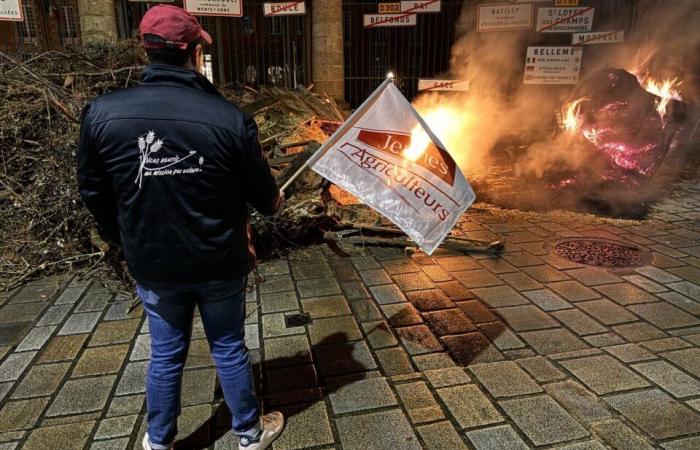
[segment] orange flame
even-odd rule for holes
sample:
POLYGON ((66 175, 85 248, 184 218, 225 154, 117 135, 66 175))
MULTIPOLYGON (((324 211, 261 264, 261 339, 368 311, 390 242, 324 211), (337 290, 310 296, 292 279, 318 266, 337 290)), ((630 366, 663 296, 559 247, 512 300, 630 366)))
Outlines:
MULTIPOLYGON (((445 106, 439 106, 437 107, 428 109, 422 112, 421 116, 430 129, 449 149, 452 143, 457 139, 461 129, 461 122, 463 121, 465 113, 459 111, 454 108, 445 106)), ((419 122, 411 131, 411 143, 403 152, 404 158, 410 161, 417 161, 428 148, 431 142, 430 137, 419 122)))
POLYGON ((666 79, 662 81, 657 80, 652 77, 647 75, 646 77, 642 77, 638 76, 639 82, 646 91, 659 97, 656 101, 656 109, 663 120, 665 116, 668 104, 672 100, 682 100, 680 89, 681 81, 679 81, 677 77, 672 79, 666 79))
POLYGON ((586 97, 581 98, 573 101, 564 106, 560 114, 560 123, 562 128, 567 131, 573 133, 578 133, 580 130, 583 123, 583 118, 580 111, 581 103, 590 100, 586 97))

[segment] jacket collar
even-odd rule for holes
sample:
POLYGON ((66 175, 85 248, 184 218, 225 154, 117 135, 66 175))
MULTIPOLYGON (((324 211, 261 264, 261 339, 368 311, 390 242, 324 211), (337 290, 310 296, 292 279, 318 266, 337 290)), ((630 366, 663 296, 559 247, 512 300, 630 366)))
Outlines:
POLYGON ((174 66, 155 64, 150 64, 144 70, 142 80, 143 83, 165 84, 182 86, 197 89, 212 94, 222 96, 209 80, 197 71, 174 66))

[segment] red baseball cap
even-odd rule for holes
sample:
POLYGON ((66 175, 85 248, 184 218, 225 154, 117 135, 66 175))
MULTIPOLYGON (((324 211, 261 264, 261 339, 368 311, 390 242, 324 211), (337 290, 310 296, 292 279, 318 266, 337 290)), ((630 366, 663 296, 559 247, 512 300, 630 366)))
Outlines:
POLYGON ((191 43, 196 40, 201 39, 208 44, 212 44, 212 38, 202 27, 196 18, 184 9, 170 5, 156 5, 148 10, 143 17, 140 24, 140 36, 147 48, 155 48, 172 47, 184 50, 191 43))

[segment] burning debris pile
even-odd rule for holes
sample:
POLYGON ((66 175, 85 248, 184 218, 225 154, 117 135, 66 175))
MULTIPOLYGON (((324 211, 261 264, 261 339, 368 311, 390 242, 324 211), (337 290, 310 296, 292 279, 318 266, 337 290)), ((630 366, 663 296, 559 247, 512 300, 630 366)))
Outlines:
MULTIPOLYGON (((50 51, 22 62, 11 56, 0 53, 0 114, 3 118, 0 129, 0 289, 12 287, 31 277, 81 267, 96 269, 111 278, 117 277, 128 284, 129 280, 119 256, 111 246, 102 240, 78 195, 75 174, 75 154, 79 132, 79 118, 82 107, 97 95, 138 84, 146 61, 140 43, 126 40, 114 46, 87 47, 73 53, 50 51), (101 261, 107 262, 114 270, 106 270, 101 261)), ((338 126, 345 116, 327 96, 314 94, 303 89, 291 90, 276 88, 257 91, 247 88, 224 88, 223 94, 254 117, 259 126, 261 143, 280 182, 284 181, 338 126)), ((255 216, 254 221, 259 242, 269 251, 281 241, 303 237, 329 218, 321 197, 322 183, 310 173, 292 186, 287 211, 272 221, 255 216)))

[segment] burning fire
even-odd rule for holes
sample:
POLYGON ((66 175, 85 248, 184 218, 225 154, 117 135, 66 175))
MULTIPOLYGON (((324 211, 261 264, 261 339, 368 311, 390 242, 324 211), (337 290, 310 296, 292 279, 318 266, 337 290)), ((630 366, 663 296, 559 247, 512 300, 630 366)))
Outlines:
POLYGON ((682 82, 677 79, 679 78, 668 79, 661 81, 657 80, 652 77, 647 75, 643 77, 637 75, 640 84, 646 91, 659 97, 656 102, 656 108, 662 119, 665 117, 667 107, 670 100, 682 100, 680 89, 682 82))
MULTIPOLYGON (((449 150, 456 147, 454 145, 458 140, 463 127, 464 113, 459 111, 452 107, 442 106, 438 106, 422 112, 421 117, 431 130, 449 150)), ((410 161, 416 161, 427 149, 431 142, 431 139, 419 122, 411 131, 411 142, 409 147, 404 150, 403 154, 404 158, 410 161)))
POLYGON ((572 133, 578 133, 580 130, 583 123, 583 118, 580 111, 581 104, 585 101, 589 101, 588 97, 584 97, 568 103, 562 110, 560 116, 560 122, 563 129, 572 133))

